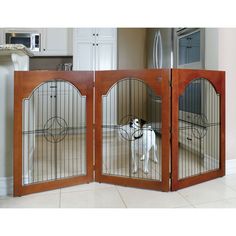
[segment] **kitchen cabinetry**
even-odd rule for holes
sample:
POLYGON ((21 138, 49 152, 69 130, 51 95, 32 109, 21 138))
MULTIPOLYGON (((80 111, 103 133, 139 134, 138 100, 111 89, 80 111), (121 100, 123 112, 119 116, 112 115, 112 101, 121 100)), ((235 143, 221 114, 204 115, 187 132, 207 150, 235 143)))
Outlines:
POLYGON ((0 29, 0 44, 4 44, 3 35, 3 31, 4 30, 0 29))
POLYGON ((2 28, 4 29, 0 29, 0 44, 4 44, 6 40, 5 39, 5 33, 8 32, 25 32, 36 33, 40 34, 40 51, 38 52, 33 52, 35 56, 72 56, 73 54, 72 42, 73 34, 73 29, 71 28, 2 28))
POLYGON ((79 28, 74 30, 73 62, 73 66, 74 70, 109 70, 116 69, 117 65, 117 29, 113 28, 79 28))
POLYGON ((72 34, 73 30, 72 29, 64 28, 45 28, 42 33, 41 40, 41 50, 39 53, 35 53, 35 55, 42 56, 67 56, 72 55, 72 34))

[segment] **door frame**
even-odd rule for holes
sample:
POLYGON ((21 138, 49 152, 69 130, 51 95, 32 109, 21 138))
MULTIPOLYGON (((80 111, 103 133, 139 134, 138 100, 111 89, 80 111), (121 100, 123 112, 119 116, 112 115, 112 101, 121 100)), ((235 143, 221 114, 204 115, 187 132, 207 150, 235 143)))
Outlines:
POLYGON ((171 148, 172 152, 171 171, 172 175, 171 182, 171 190, 173 191, 210 180, 220 177, 225 176, 225 72, 223 71, 197 70, 183 69, 171 69, 172 85, 172 115, 171 119, 172 137, 171 148), (179 142, 179 130, 178 126, 179 122, 178 120, 179 112, 179 97, 183 92, 188 84, 193 80, 198 78, 203 78, 209 81, 214 87, 216 92, 220 94, 220 158, 220 168, 216 170, 179 180, 178 177, 178 164, 179 142))
POLYGON ((170 82, 170 70, 166 69, 159 69, 157 70, 131 70, 109 71, 96 71, 95 74, 95 133, 95 152, 96 156, 95 169, 95 181, 126 186, 142 188, 147 189, 152 189, 165 191, 169 191, 169 174, 170 152, 170 82), (158 95, 160 94, 162 98, 162 168, 162 181, 150 180, 139 179, 124 177, 104 175, 102 173, 102 102, 102 96, 107 94, 110 88, 117 82, 126 78, 134 78, 138 79, 142 81, 150 87, 158 95))
POLYGON ((93 88, 94 84, 93 79, 93 72, 82 71, 78 72, 69 72, 47 71, 21 71, 15 72, 14 87, 14 168, 14 196, 21 196, 27 194, 59 188, 78 184, 91 182, 93 179, 93 150, 91 147, 91 143, 93 143, 93 88), (22 184, 22 144, 22 107, 23 99, 28 98, 35 88, 37 88, 42 83, 55 80, 56 79, 63 80, 72 84, 77 88, 82 96, 86 96, 86 162, 87 174, 84 176, 79 176, 66 178, 43 182, 26 185, 22 184))

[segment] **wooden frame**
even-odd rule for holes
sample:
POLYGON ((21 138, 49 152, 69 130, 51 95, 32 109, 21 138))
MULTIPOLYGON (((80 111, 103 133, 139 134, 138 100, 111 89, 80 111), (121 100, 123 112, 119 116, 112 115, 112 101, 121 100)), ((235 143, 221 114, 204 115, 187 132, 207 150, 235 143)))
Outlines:
POLYGON ((170 88, 169 84, 170 74, 170 70, 126 70, 122 71, 97 71, 95 77, 95 115, 95 151, 96 155, 95 176, 95 181, 99 182, 103 182, 115 184, 149 189, 153 189, 165 191, 169 191, 169 169, 170 147, 169 143, 170 141, 170 130, 169 126, 170 122, 170 88), (107 94, 108 90, 117 82, 125 78, 131 78, 129 77, 136 78, 141 80, 149 86, 158 95, 162 96, 162 165, 162 181, 158 181, 138 179, 123 177, 104 175, 102 173, 102 96, 107 94))
POLYGON ((187 69, 172 69, 171 75, 172 79, 172 116, 171 120, 172 134, 172 144, 171 142, 172 158, 171 169, 172 173, 171 190, 173 191, 199 183, 219 177, 224 176, 225 174, 225 72, 221 71, 194 70, 187 69), (203 78, 209 81, 215 88, 216 92, 220 94, 220 168, 217 170, 211 171, 191 177, 179 180, 178 179, 178 161, 179 145, 178 147, 179 139, 179 128, 178 130, 179 119, 178 114, 179 110, 179 106, 178 101, 179 101, 179 97, 183 92, 188 84, 193 80, 198 78, 203 78))
POLYGON ((46 71, 32 71, 28 72, 15 72, 14 89, 14 196, 19 196, 31 193, 49 190, 67 186, 90 182, 93 178, 93 150, 91 147, 91 143, 93 143, 93 78, 93 72, 68 72, 46 71), (87 175, 61 179, 41 183, 31 184, 23 186, 22 183, 22 103, 23 99, 28 97, 36 87, 43 83, 56 79, 61 79, 71 83, 80 91, 81 95, 86 96, 86 121, 87 125, 86 136, 86 145, 87 175))
POLYGON ((173 191, 225 175, 225 72, 221 71, 191 70, 189 69, 153 69, 149 70, 132 70, 110 71, 95 71, 95 89, 94 91, 94 72, 69 72, 47 71, 39 71, 15 72, 14 99, 14 196, 19 196, 31 193, 49 190, 94 181, 93 172, 95 169, 95 181, 127 186, 166 191, 172 190, 173 191), (87 175, 67 178, 44 182, 26 185, 22 185, 22 102, 24 98, 28 98, 34 89, 41 84, 56 79, 61 79, 73 84, 80 91, 81 95, 86 96, 86 120, 87 124, 86 145, 87 175), (162 110, 161 114, 162 124, 162 181, 141 179, 106 175, 102 174, 102 96, 107 94, 110 88, 119 81, 126 78, 137 78, 149 86, 157 95, 162 97, 162 110), (210 82, 220 96, 220 168, 212 171, 183 179, 178 179, 179 127, 179 97, 191 81, 198 78, 204 78, 210 82), (95 126, 95 157, 93 160, 93 129, 95 126), (95 91, 95 101, 93 100, 94 92, 95 91), (95 116, 95 125, 92 123, 95 116), (171 183, 170 180, 170 171, 171 173, 171 183), (93 165, 95 159, 95 168, 93 165))

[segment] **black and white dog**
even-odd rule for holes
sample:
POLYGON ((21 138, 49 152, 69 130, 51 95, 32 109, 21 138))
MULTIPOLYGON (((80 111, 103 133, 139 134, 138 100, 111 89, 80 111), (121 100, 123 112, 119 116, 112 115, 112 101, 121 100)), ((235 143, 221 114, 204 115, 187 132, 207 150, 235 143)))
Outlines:
POLYGON ((122 130, 123 134, 121 133, 122 136, 128 137, 131 142, 131 148, 132 162, 133 168, 132 166, 133 173, 137 173, 137 160, 136 156, 140 156, 141 154, 141 160, 144 161, 144 173, 147 174, 149 173, 148 167, 151 149, 153 148, 153 158, 155 163, 159 162, 158 161, 157 154, 157 150, 156 137, 155 133, 151 128, 151 126, 147 126, 145 121, 142 119, 133 118, 127 125, 122 126, 122 130))

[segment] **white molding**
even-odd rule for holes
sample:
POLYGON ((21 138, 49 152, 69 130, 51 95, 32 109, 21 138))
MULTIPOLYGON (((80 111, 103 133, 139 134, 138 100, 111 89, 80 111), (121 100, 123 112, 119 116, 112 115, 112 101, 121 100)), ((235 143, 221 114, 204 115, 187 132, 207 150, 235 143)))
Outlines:
MULTIPOLYGON (((12 195, 13 193, 13 177, 0 177, 0 196, 12 195)), ((235 174, 236 174, 236 159, 229 159, 231 160, 226 160, 226 175, 235 174)))
POLYGON ((229 159, 231 160, 226 160, 226 175, 235 174, 236 174, 236 159, 229 159))
POLYGON ((12 195, 13 193, 13 177, 0 177, 0 196, 12 195))

